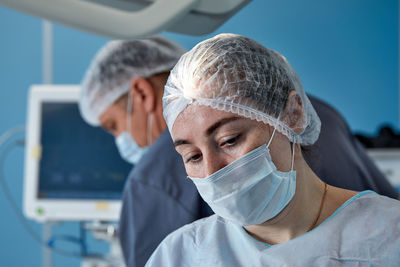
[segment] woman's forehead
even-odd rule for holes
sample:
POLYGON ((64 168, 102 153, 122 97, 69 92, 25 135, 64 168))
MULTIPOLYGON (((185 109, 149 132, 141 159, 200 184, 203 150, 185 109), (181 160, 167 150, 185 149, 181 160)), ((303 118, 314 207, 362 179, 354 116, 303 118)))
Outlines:
POLYGON ((240 121, 245 121, 252 122, 256 124, 261 124, 265 126, 264 123, 260 123, 233 113, 219 110, 212 108, 208 106, 196 105, 188 105, 178 116, 172 128, 171 134, 174 139, 193 137, 197 135, 202 135, 207 134, 207 132, 220 122, 233 121, 233 120, 240 121))
POLYGON ((215 122, 221 119, 225 118, 239 116, 232 113, 218 110, 207 106, 197 105, 188 105, 177 117, 172 128, 172 136, 181 135, 186 132, 197 131, 205 130, 215 122))

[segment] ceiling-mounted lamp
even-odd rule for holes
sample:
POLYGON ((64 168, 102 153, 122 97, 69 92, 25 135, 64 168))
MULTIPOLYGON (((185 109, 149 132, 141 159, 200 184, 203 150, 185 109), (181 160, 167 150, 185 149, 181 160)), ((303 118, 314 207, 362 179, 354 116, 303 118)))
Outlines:
POLYGON ((23 12, 72 27, 111 38, 124 39, 131 39, 143 37, 163 31, 168 31, 181 33, 191 35, 204 35, 212 32, 252 0, 0 0, 0 4, 23 12))

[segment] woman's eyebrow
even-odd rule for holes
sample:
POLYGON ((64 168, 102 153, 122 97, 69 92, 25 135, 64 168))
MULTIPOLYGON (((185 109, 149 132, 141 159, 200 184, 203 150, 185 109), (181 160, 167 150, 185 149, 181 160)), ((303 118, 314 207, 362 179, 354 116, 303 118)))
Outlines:
POLYGON ((175 146, 173 147, 181 146, 179 145, 191 144, 189 141, 181 139, 177 139, 179 140, 174 141, 173 145, 175 146))
POLYGON ((213 132, 223 125, 230 122, 241 119, 243 119, 242 117, 234 116, 232 117, 224 118, 218 121, 211 126, 206 130, 206 136, 210 136, 213 132))

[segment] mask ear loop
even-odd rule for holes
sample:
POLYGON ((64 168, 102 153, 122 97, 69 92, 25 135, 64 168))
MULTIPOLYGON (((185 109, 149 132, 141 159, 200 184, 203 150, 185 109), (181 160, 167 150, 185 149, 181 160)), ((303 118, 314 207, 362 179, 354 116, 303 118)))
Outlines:
POLYGON ((129 134, 131 135, 131 115, 133 107, 132 106, 132 99, 133 97, 131 92, 130 90, 128 94, 127 113, 128 113, 127 116, 127 126, 129 134))
MULTIPOLYGON (((295 148, 295 142, 293 142, 292 145, 292 149, 293 155, 292 153, 291 167, 291 171, 295 170, 294 169, 294 164, 295 148)), ((272 141, 276 131, 276 128, 274 128, 274 130, 269 141, 268 142, 267 147, 268 149, 272 141)))
POLYGON ((152 126, 152 121, 153 117, 151 113, 148 117, 147 122, 147 144, 148 146, 152 144, 152 132, 151 134, 152 126))
POLYGON ((276 128, 274 128, 273 132, 269 141, 268 142, 267 147, 268 149, 272 141, 276 131, 276 128))
POLYGON ((294 163, 295 149, 295 142, 293 142, 292 149, 293 155, 292 156, 291 171, 293 171, 294 167, 294 163))

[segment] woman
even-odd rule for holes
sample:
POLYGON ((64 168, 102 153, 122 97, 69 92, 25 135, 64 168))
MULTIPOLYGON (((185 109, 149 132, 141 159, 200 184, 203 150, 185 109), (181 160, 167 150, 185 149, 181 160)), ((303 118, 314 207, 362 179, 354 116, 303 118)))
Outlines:
POLYGON ((325 184, 313 172, 303 158, 302 147, 313 144, 318 138, 320 130, 320 121, 304 92, 299 78, 286 60, 279 54, 246 37, 230 34, 222 34, 201 43, 183 56, 172 71, 164 93, 164 114, 177 151, 181 154, 188 175, 205 201, 209 204, 216 214, 183 227, 168 236, 160 245, 148 262, 146 266, 400 266, 400 206, 397 201, 376 194, 371 191, 357 192, 342 189, 325 184))

